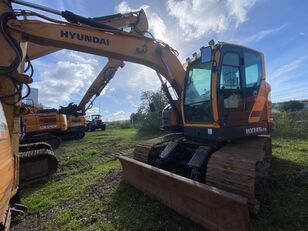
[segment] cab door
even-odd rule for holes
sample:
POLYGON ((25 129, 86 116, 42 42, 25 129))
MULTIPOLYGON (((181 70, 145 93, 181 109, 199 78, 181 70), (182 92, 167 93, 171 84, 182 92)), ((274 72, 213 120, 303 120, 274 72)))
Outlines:
POLYGON ((232 126, 239 126, 247 123, 248 113, 243 113, 245 108, 245 94, 243 90, 244 69, 243 68, 243 51, 240 47, 236 47, 228 45, 224 45, 221 50, 221 56, 218 74, 219 77, 217 86, 218 90, 218 103, 220 119, 223 126, 231 127, 232 126))

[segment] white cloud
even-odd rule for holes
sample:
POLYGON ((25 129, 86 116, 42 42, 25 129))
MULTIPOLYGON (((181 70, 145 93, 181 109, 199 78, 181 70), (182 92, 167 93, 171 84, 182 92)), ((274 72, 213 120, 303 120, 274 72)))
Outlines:
MULTIPOLYGON (((59 61, 54 64, 50 62, 47 68, 39 69, 40 80, 33 83, 30 87, 35 87, 39 89, 39 101, 48 107, 59 107, 59 105, 63 105, 70 102, 72 99, 73 95, 79 95, 80 97, 84 94, 86 89, 90 84, 93 80, 96 75, 95 67, 97 64, 96 60, 92 59, 87 59, 83 54, 79 54, 70 52, 63 56, 59 61)), ((44 64, 41 64, 41 68, 45 66, 44 64)))
POLYGON ((106 95, 108 91, 109 92, 108 88, 109 90, 109 88, 108 84, 107 87, 106 85, 100 94, 100 96, 106 95))
POLYGON ((261 40, 274 34, 279 32, 287 26, 287 24, 284 24, 280 26, 279 27, 265 30, 259 32, 249 37, 242 39, 243 42, 243 40, 248 43, 253 42, 257 42, 261 40))
POLYGON ((100 114, 100 112, 99 107, 92 107, 92 108, 87 110, 86 115, 88 116, 94 114, 100 114))
POLYGON ((121 110, 122 111, 118 111, 116 112, 111 114, 111 118, 110 119, 111 121, 122 120, 128 120, 129 118, 128 112, 127 114, 125 111, 121 110))
POLYGON ((300 36, 304 36, 306 34, 304 32, 300 32, 299 34, 300 36))
POLYGON ((121 99, 120 101, 118 98, 118 96, 113 96, 106 94, 102 94, 100 95, 104 95, 105 99, 111 101, 116 105, 120 105, 118 106, 122 105, 121 99))
POLYGON ((296 59, 295 60, 290 62, 283 65, 275 71, 273 73, 269 74, 269 79, 272 81, 276 79, 277 78, 283 79, 282 77, 287 75, 292 78, 293 77, 289 75, 290 72, 295 70, 299 68, 303 62, 307 59, 308 56, 303 56, 303 57, 296 59))
POLYGON ((116 91, 116 89, 114 88, 110 88, 108 91, 108 93, 111 93, 116 91))
POLYGON ((154 70, 151 69, 147 67, 139 65, 132 65, 135 67, 136 73, 136 74, 126 79, 127 86, 132 89, 149 90, 156 90, 159 88, 160 84, 159 80, 154 70))
POLYGON ((84 54, 78 54, 75 52, 60 51, 64 54, 64 52, 66 52, 65 56, 71 60, 71 61, 79 63, 84 63, 94 65, 98 65, 98 60, 92 57, 90 56, 92 55, 84 54))
POLYGON ((129 105, 130 106, 135 108, 139 107, 138 106, 136 103, 135 97, 134 96, 129 94, 129 95, 126 96, 126 99, 129 105))
POLYGON ((233 26, 238 27, 239 25, 247 20, 247 12, 252 8, 256 1, 256 0, 185 0, 180 1, 174 0, 168 0, 167 4, 167 8, 169 15, 174 16, 178 21, 178 27, 180 27, 187 40, 195 39, 207 34, 212 33, 220 33, 225 31, 233 26))

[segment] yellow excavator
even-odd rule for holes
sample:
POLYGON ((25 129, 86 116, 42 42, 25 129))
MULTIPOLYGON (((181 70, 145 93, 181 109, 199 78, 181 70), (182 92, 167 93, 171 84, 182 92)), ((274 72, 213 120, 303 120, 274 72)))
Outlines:
MULTIPOLYGON (((19 148, 20 166, 20 177, 19 186, 22 187, 29 184, 46 179, 56 172, 58 168, 58 161, 54 152, 60 145, 62 140, 80 139, 84 137, 87 126, 85 116, 86 110, 92 107, 94 101, 114 75, 118 68, 124 66, 124 62, 113 59, 109 59, 106 65, 91 85, 78 105, 71 103, 66 107, 60 107, 60 109, 41 109, 37 108, 33 105, 23 105, 23 113, 21 126, 22 130, 19 148)), ((106 23, 111 26, 116 26, 122 29, 130 28, 130 33, 137 34, 147 30, 148 26, 144 11, 138 11, 125 14, 120 14, 112 15, 96 18, 99 22, 106 23)), ((50 48, 46 51, 46 47, 33 44, 29 47, 37 51, 44 51, 44 56, 60 49, 50 48)), ((96 126, 105 128, 105 124, 91 125, 91 130, 96 126)))
MULTIPOLYGON (((234 44, 209 42, 209 46, 203 47, 183 66, 177 57, 177 52, 169 46, 161 41, 141 35, 134 35, 102 23, 66 11, 62 12, 19 0, 11 1, 62 16, 69 22, 55 20, 32 11, 21 11, 13 10, 9 1, 0 0, 0 42, 2 46, 0 61, 1 134, 0 153, 1 160, 0 173, 2 177, 0 181, 0 220, 3 228, 9 227, 10 212, 16 210, 15 200, 10 200, 18 188, 19 161, 18 144, 21 90, 22 86, 31 82, 31 78, 23 73, 28 43, 70 49, 146 65, 156 71, 171 106, 164 114, 164 128, 180 132, 174 133, 138 144, 135 149, 132 158, 121 156, 120 160, 123 168, 123 178, 133 185, 156 198, 173 209, 210 230, 250 230, 249 217, 250 212, 257 212, 262 195, 271 160, 271 139, 268 135, 273 125, 271 114, 271 105, 269 98, 270 86, 266 83, 264 61, 262 53, 252 49, 234 44), (173 99, 169 91, 171 85, 177 99, 173 99), (32 20, 32 15, 45 20, 32 20)), ((38 57, 40 53, 32 52, 33 57, 38 57)))
POLYGON ((53 149, 56 149, 61 145, 61 139, 53 134, 58 133, 62 133, 66 132, 68 128, 68 124, 65 115, 59 114, 56 109, 40 109, 34 106, 27 104, 22 104, 23 112, 22 121, 21 125, 23 130, 23 133, 21 141, 22 143, 27 144, 35 142, 45 142, 51 145, 53 149))

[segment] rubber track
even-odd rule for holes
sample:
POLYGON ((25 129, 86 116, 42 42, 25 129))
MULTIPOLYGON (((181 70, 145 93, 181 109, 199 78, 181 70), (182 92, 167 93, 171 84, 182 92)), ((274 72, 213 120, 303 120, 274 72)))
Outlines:
POLYGON ((42 142, 37 143, 29 144, 24 144, 20 145, 20 150, 19 154, 20 160, 20 187, 47 179, 58 170, 58 160, 51 147, 49 144, 42 142), (49 168, 44 170, 44 167, 49 168), (43 164, 47 161, 47 164, 43 164), (33 167, 30 166, 33 165, 33 167))
POLYGON ((24 152, 31 151, 37 149, 47 149, 52 151, 53 150, 51 145, 47 143, 43 142, 34 142, 36 143, 31 143, 19 144, 19 152, 24 152))
POLYGON ((249 138, 231 142, 212 154, 207 167, 206 180, 206 184, 243 196, 248 198, 251 213, 258 213, 260 205, 260 201, 262 201, 266 179, 268 175, 272 156, 271 139, 266 136, 258 136, 260 137, 249 138))
POLYGON ((35 136, 25 137, 22 139, 20 141, 21 144, 30 144, 30 145, 34 143, 42 142, 50 144, 53 150, 56 150, 60 145, 62 140, 60 139, 62 138, 52 135, 46 135, 42 136, 35 136))

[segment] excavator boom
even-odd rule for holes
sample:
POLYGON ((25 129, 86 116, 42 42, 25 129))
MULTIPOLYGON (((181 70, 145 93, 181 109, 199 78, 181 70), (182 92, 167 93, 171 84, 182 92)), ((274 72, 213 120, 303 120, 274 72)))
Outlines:
POLYGON ((86 110, 92 107, 94 99, 93 99, 87 107, 86 106, 93 96, 94 96, 98 97, 105 87, 114 76, 119 67, 124 67, 124 62, 117 60, 113 59, 109 59, 107 63, 103 69, 99 74, 95 80, 93 82, 83 97, 79 104, 79 107, 85 115, 86 110))

